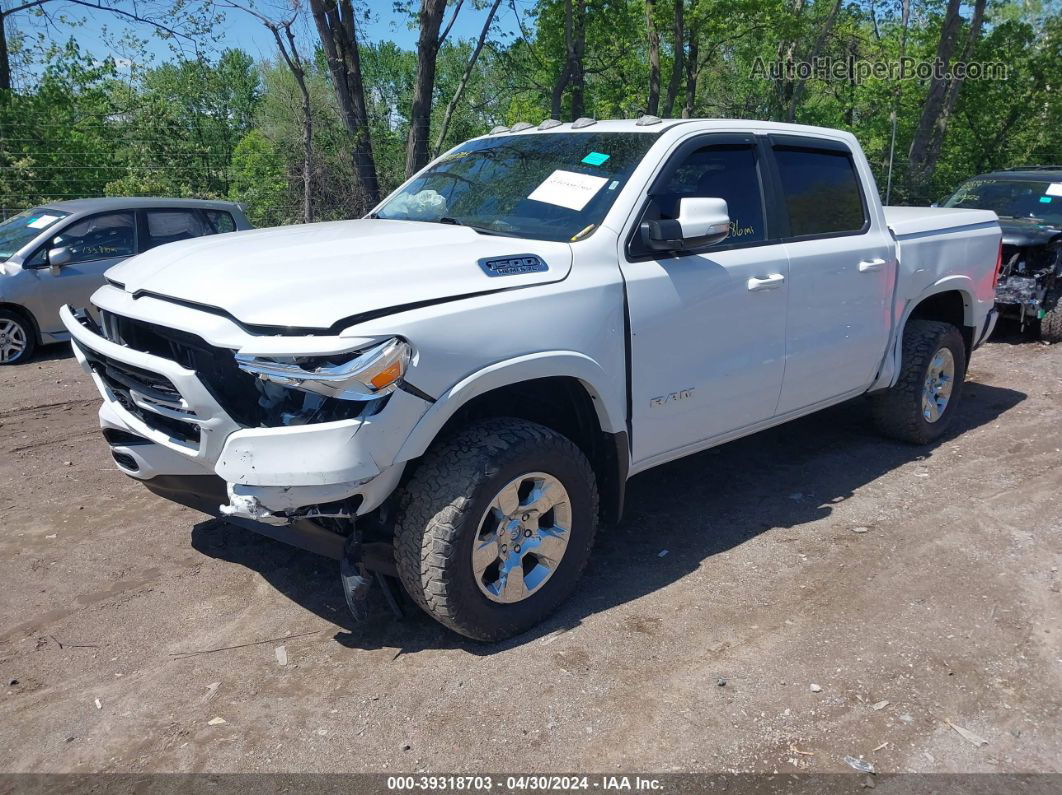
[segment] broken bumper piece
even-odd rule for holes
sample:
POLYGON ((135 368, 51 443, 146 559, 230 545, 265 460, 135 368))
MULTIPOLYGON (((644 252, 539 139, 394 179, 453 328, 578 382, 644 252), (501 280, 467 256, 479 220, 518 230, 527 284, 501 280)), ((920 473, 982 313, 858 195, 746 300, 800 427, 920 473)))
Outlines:
MULTIPOLYGON (((94 380, 105 401, 100 410, 100 422, 118 468, 160 494, 209 513, 276 526, 319 517, 348 516, 373 510, 389 495, 401 476, 403 463, 380 465, 376 461, 393 462, 402 436, 387 432, 376 416, 310 424, 262 428, 241 428, 222 408, 193 372, 170 360, 122 346, 105 339, 89 319, 77 317, 65 306, 60 314, 72 335, 76 358, 94 380), (141 393, 163 396, 155 402, 140 400, 141 393)), ((427 404, 400 391, 391 397, 386 411, 412 426, 427 404)))

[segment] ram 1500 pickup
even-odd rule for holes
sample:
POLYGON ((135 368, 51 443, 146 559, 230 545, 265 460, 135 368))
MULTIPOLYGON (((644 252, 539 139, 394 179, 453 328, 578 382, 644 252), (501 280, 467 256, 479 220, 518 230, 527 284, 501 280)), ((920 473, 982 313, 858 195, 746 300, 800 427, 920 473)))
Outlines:
POLYGON ((362 219, 250 231, 180 242, 144 253, 110 270, 91 307, 62 309, 76 355, 105 398, 99 417, 117 467, 158 494, 338 559, 348 602, 357 615, 370 577, 391 572, 421 609, 463 635, 488 641, 518 633, 540 621, 572 592, 591 551, 597 525, 620 518, 626 480, 638 472, 864 394, 886 434, 922 445, 941 437, 958 408, 969 355, 992 332, 1001 232, 993 211, 882 207, 867 160, 852 134, 814 127, 731 120, 643 120, 522 124, 468 141, 434 160, 362 219))

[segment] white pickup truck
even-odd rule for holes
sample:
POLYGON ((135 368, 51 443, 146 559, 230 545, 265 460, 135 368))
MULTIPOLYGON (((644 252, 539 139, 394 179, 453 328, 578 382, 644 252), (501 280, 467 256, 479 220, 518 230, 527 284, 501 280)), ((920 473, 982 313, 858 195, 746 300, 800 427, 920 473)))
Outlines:
POLYGON ((397 575, 411 599, 436 619, 467 637, 493 641, 528 629, 569 597, 587 561, 598 523, 619 520, 627 478, 658 465, 865 394, 884 433, 917 444, 940 437, 957 409, 969 355, 992 331, 1001 234, 995 213, 977 210, 882 208, 868 162, 853 135, 832 129, 734 120, 644 119, 520 125, 468 141, 438 158, 360 220, 239 232, 161 246, 113 268, 88 309, 62 309, 77 357, 105 398, 99 417, 117 467, 155 492, 342 561, 343 588, 356 615, 373 571, 397 575))

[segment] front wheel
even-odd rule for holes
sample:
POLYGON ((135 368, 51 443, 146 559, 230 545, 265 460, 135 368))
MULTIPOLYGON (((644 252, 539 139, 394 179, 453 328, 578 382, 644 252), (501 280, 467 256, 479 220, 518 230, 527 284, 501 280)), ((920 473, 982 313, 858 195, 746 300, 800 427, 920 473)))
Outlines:
POLYGON ((1045 342, 1055 344, 1062 342, 1062 296, 1056 293, 1053 297, 1052 308, 1046 312, 1040 321, 1040 339, 1045 342))
POLYGON ((27 361, 32 357, 36 344, 36 339, 34 331, 30 323, 18 313, 4 309, 0 309, 0 366, 17 364, 27 361))
POLYGON ((570 595, 588 559, 596 528, 599 500, 594 474, 585 456, 572 441, 544 426, 518 419, 504 418, 479 421, 427 452, 400 495, 395 538, 395 556, 401 583, 414 601, 433 618, 468 638, 494 642, 519 633, 542 621, 570 595))
POLYGON ((961 397, 966 368, 966 354, 965 345, 959 329, 949 323, 925 320, 910 320, 905 328, 902 345, 901 369, 896 385, 872 396, 874 418, 880 431, 890 437, 915 444, 927 444, 939 438, 951 423, 961 397))

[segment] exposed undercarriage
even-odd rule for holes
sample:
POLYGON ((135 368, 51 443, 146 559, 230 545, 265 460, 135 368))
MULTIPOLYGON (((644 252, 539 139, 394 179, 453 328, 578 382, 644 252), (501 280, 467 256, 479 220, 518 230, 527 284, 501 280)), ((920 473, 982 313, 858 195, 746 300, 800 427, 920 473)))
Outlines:
POLYGON ((1054 238, 1045 243, 1027 240, 1008 244, 1005 236, 1002 255, 1002 267, 996 293, 997 304, 1003 313, 1017 318, 1022 326, 1042 319, 1057 307, 1062 289, 1062 239, 1054 238))

